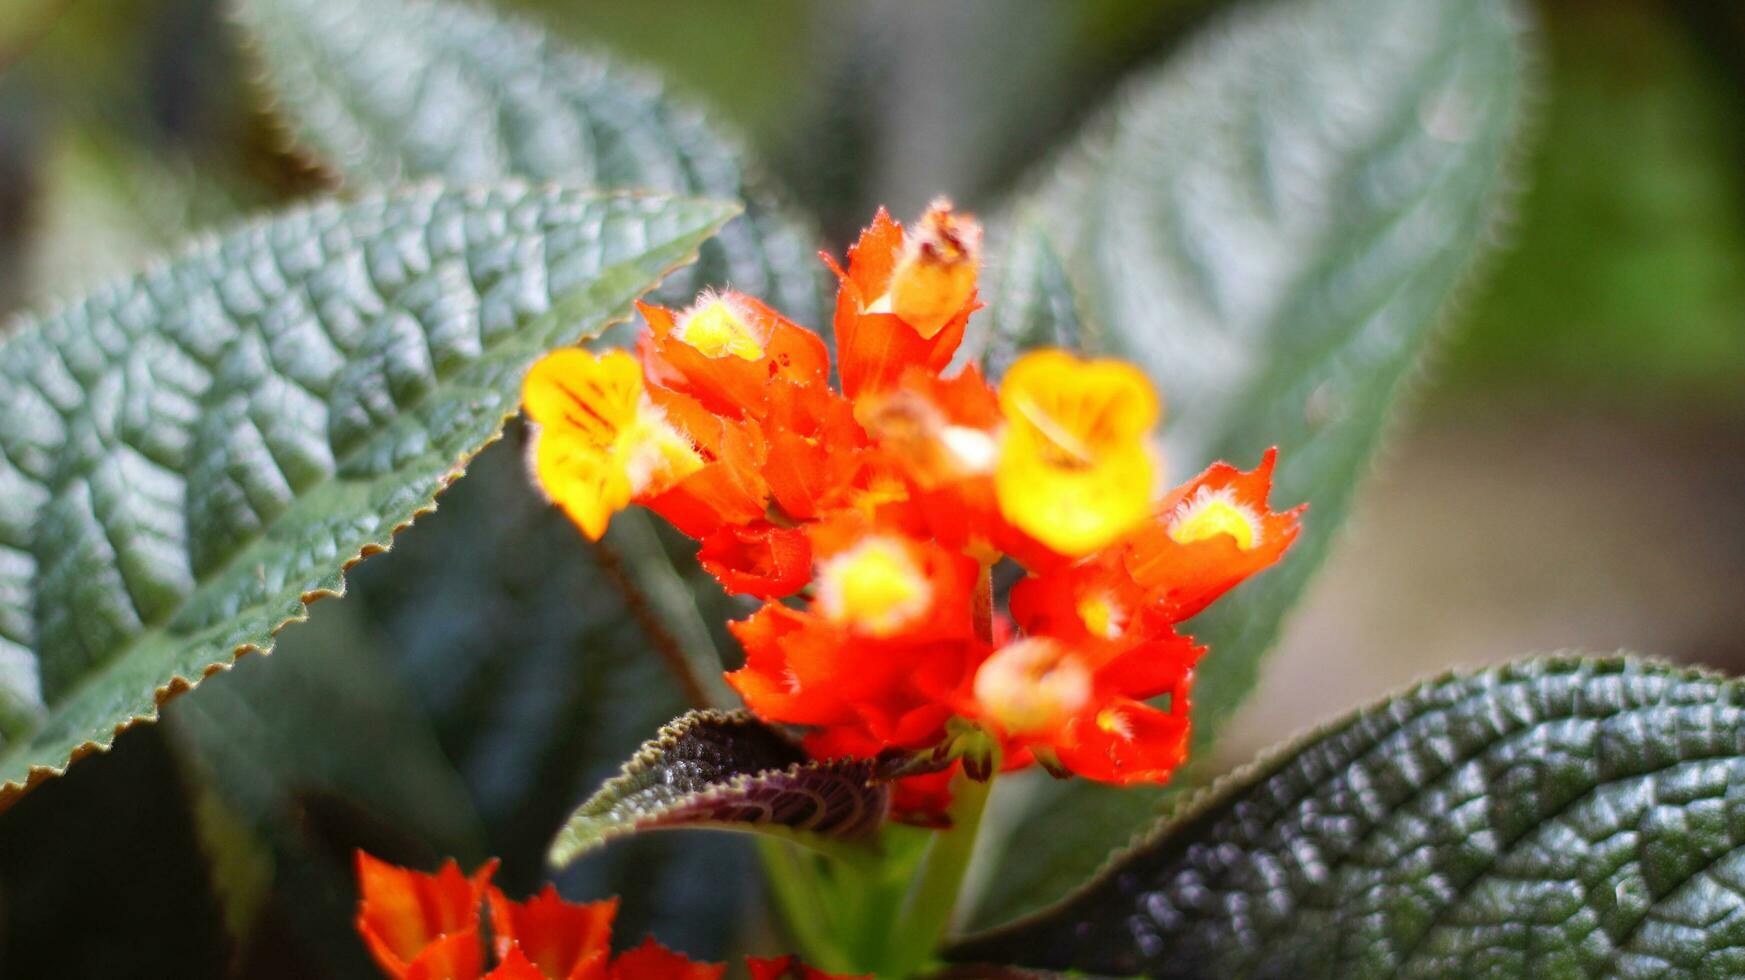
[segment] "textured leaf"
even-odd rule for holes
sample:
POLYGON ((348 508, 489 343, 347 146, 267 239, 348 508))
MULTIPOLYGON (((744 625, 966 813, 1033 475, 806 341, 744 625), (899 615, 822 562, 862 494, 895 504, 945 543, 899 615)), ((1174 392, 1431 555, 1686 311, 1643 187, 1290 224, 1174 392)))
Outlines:
POLYGON ((1153 836, 1119 858, 1090 886, 1061 906, 959 948, 957 958, 1167 977, 1668 977, 1735 976, 1745 970, 1745 690, 1739 683, 1688 669, 1619 658, 1593 661, 1550 659, 1444 678, 1366 710, 1191 798, 1153 836))
MULTIPOLYGON (((1519 14, 1508 0, 1279 0, 1238 9, 1158 72, 1137 80, 1102 125, 1025 202, 1048 221, 1075 284, 1092 346, 1134 359, 1158 382, 1170 407, 1164 439, 1172 472, 1189 475, 1216 458, 1251 466, 1270 444, 1281 448, 1275 500, 1310 503, 1303 536, 1281 565, 1223 600, 1189 627, 1212 651, 1198 671, 1193 719, 1201 751, 1249 690, 1282 619, 1325 554, 1371 459, 1397 396, 1417 365, 1473 255, 1489 239, 1520 119, 1523 83, 1519 14)), ((1156 794, 1119 793, 1077 782, 1042 788, 1036 825, 1075 830, 1043 835, 1003 860, 990 911, 1001 916, 1061 893, 1145 820, 1156 794)))
POLYGON ((1084 344, 1081 312, 1063 261, 1041 220, 1034 216, 1020 219, 995 240, 1003 242, 1002 252, 988 263, 999 272, 985 298, 986 314, 973 320, 959 359, 982 363, 989 377, 1000 378, 1021 352, 1040 347, 1081 348, 1084 344))
POLYGON ((863 761, 813 762, 790 737, 743 712, 697 711, 674 721, 638 751, 617 777, 609 781, 574 813, 552 846, 550 860, 560 866, 620 836, 664 828, 709 828, 767 833, 818 846, 828 839, 865 840, 882 824, 890 802, 888 785, 873 782, 873 764, 863 761))
POLYGON ((499 429, 513 409, 524 367, 543 349, 598 331, 733 213, 725 204, 513 186, 469 193, 424 189, 344 206, 322 205, 239 229, 134 279, 112 284, 56 314, 19 323, 0 349, 0 500, 0 701, 4 706, 0 802, 55 773, 246 650, 271 648, 274 631, 302 615, 306 601, 343 590, 343 568, 386 545, 499 429))
POLYGON ((816 322, 821 268, 810 230, 770 198, 746 170, 740 145, 697 110, 670 96, 652 76, 619 65, 598 51, 575 50, 528 24, 498 17, 475 5, 431 0, 236 0, 234 7, 265 70, 267 87, 296 138, 326 159, 344 177, 366 183, 394 183, 407 178, 433 176, 458 184, 517 177, 605 188, 643 188, 746 202, 746 212, 703 249, 696 267, 675 277, 659 295, 669 302, 687 306, 700 286, 723 283, 762 298, 803 322, 816 322))

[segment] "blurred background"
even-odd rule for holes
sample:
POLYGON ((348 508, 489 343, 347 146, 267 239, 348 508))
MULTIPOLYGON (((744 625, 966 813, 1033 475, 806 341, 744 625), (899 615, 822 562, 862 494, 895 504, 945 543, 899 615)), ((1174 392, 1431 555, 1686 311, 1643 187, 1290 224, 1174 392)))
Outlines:
MULTIPOLYGON (((1332 558, 1292 617, 1257 694, 1219 748, 1232 763, 1310 723, 1432 672, 1540 651, 1632 649, 1745 674, 1745 4, 1692 0, 1537 0, 1541 95, 1508 247, 1472 279, 1332 558)), ((838 251, 878 203, 906 216, 939 191, 990 208, 1135 69, 1160 57, 1221 4, 1198 0, 900 2, 497 0, 567 36, 652 65, 746 133, 764 164, 838 251)), ((0 312, 46 303, 142 262, 187 235, 325 188, 329 178, 287 149, 247 84, 249 68, 214 0, 5 0, 0 3, 0 312)), ((664 682, 637 674, 637 635, 588 636, 624 661, 613 672, 549 683, 586 618, 574 597, 601 592, 597 569, 565 565, 575 539, 552 521, 552 554, 494 569, 497 607, 457 614, 477 591, 422 523, 397 549, 359 569, 359 602, 327 603, 283 645, 375 662, 374 687, 350 689, 385 740, 405 726, 434 735, 432 753, 453 763, 425 787, 381 786, 382 808, 359 808, 341 794, 293 793, 303 832, 398 846, 379 816, 405 800, 447 793, 458 802, 445 838, 482 854, 517 836, 539 837, 602 771, 590 760, 620 757, 651 729, 612 713, 612 700, 664 682), (530 745, 525 729, 574 731, 565 745, 530 745), (470 694, 481 671, 498 701, 470 694), (510 663, 494 650, 546 650, 510 663)), ((0 974, 74 962, 67 975, 304 975, 323 971, 282 958, 286 934, 323 932, 290 908, 259 917, 261 903, 298 904, 260 865, 286 848, 227 847, 225 806, 282 790, 244 786, 225 800, 206 794, 174 740, 236 732, 206 689, 167 730, 141 729, 0 818, 0 974), (67 935, 73 907, 102 942, 67 935), (238 943, 237 911, 269 924, 238 943)), ((676 886, 624 914, 704 953, 720 948, 729 926, 696 910, 721 898, 676 886)), ((286 712, 326 710, 332 692, 273 656, 211 684, 258 685, 286 712)), ((460 485, 429 525, 492 534, 492 495, 527 492, 489 474, 460 485)), ((577 872, 607 882, 646 861, 683 861, 688 845, 675 836, 577 872)), ((296 753, 294 724, 266 719, 234 751, 296 753)), ((745 851, 710 851, 722 879, 756 879, 745 851)), ((535 854, 505 855, 507 880, 527 886, 539 873, 535 854)), ((315 908, 339 885, 309 880, 315 908)))

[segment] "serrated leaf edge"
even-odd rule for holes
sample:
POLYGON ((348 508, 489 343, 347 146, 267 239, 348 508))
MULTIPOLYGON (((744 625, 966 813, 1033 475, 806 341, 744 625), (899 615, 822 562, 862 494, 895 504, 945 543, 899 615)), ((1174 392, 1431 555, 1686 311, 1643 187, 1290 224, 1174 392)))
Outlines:
MULTIPOLYGON (((618 774, 604 782, 568 817, 548 851, 547 860, 552 867, 564 867, 620 838, 652 830, 714 829, 771 835, 835 854, 843 852, 833 844, 867 838, 883 823, 884 811, 851 834, 825 838, 804 829, 769 823, 742 823, 708 820, 663 825, 644 818, 613 816, 610 808, 599 814, 583 813, 599 800, 628 798, 637 778, 655 766, 692 728, 705 724, 759 728, 778 735, 802 752, 798 742, 744 710, 697 709, 667 723, 622 765, 618 774), (598 832, 586 843, 572 843, 578 823, 598 832)), ((867 786, 876 785, 874 761, 846 757, 824 761, 800 760, 783 767, 740 773, 686 797, 687 802, 721 801, 778 776, 794 776, 807 769, 834 772, 850 776, 858 772, 867 786)))
MULTIPOLYGON (((66 762, 58 766, 31 765, 23 782, 10 778, 0 785, 0 814, 46 780, 63 776, 72 765, 93 754, 109 752, 118 736, 136 725, 157 723, 164 705, 215 674, 227 671, 246 653, 271 654, 274 644, 245 643, 232 648, 230 660, 211 663, 195 678, 176 673, 154 689, 152 710, 119 721, 106 740, 86 740, 70 750, 66 762)), ((269 629, 273 638, 288 626, 308 620, 310 606, 318 600, 345 595, 345 574, 366 558, 390 550, 394 539, 419 518, 435 512, 440 494, 462 476, 473 458, 500 439, 507 422, 520 412, 516 409, 502 413, 493 436, 456 460, 440 476, 430 499, 379 539, 365 542, 339 566, 340 586, 336 589, 320 588, 299 595, 301 609, 269 629)), ((182 245, 127 275, 114 277, 85 292, 90 294, 158 272, 222 240, 324 208, 348 207, 368 198, 347 200, 331 197, 290 208, 255 215, 218 230, 202 232, 182 245)), ((387 202, 413 197, 439 189, 457 193, 570 189, 607 198, 630 198, 686 200, 686 196, 640 190, 602 190, 553 182, 505 181, 479 185, 449 185, 434 179, 407 183, 371 196, 387 202)), ((0 329, 8 337, 26 322, 52 319, 78 304, 78 299, 64 298, 52 302, 39 311, 10 315, 0 329)), ((662 269, 656 279, 637 296, 645 295, 673 272, 697 261, 698 247, 693 247, 662 269)), ((62 702, 125 661, 126 652, 114 656, 61 697, 62 702)), ((720 227, 743 211, 742 205, 724 211, 697 245, 709 239, 720 227)), ((622 314, 602 320, 601 331, 632 318, 634 304, 622 314)), ((129 648, 140 641, 137 636, 128 643, 129 648)))

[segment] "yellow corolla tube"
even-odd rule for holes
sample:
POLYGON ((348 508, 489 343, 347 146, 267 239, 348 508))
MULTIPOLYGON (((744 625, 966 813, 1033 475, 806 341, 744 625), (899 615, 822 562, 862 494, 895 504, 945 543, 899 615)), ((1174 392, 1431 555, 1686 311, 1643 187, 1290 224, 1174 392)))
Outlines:
POLYGON ((631 354, 615 350, 599 356, 579 348, 555 350, 534 363, 523 383, 523 405, 536 430, 530 460, 537 485, 594 541, 602 537, 611 516, 641 494, 658 492, 704 465, 692 444, 668 422, 663 411, 649 399, 641 367, 631 354))
POLYGON ((1149 381, 1135 366, 1115 360, 1082 360, 1064 351, 1043 349, 1020 358, 1007 373, 998 392, 1005 423, 994 479, 1000 511, 1013 525, 1059 553, 1074 556, 1089 554, 1119 538, 1149 515, 1158 473, 1150 435, 1161 415, 1160 401, 1149 381))

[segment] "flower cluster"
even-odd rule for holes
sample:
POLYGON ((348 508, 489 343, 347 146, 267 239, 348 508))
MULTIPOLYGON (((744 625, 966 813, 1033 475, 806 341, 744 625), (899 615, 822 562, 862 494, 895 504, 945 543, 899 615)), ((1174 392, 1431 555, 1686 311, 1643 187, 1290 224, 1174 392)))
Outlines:
MULTIPOLYGON (((1047 349, 1020 357, 995 388, 973 364, 948 374, 976 301, 980 227, 939 200, 907 232, 881 210, 839 267, 826 257, 839 282, 833 321, 839 388, 832 387, 830 353, 823 339, 750 297, 709 291, 683 312, 640 305, 647 324, 635 353, 559 350, 536 363, 525 381, 524 404, 536 431, 530 462, 538 483, 589 537, 599 538, 613 513, 635 502, 700 541, 699 560, 728 591, 766 601, 753 616, 733 625, 747 661, 727 678, 753 712, 768 721, 807 727, 807 748, 819 758, 925 752, 944 760, 967 744, 994 745, 1006 769, 1031 764, 1113 783, 1163 780, 1186 754, 1188 688, 1200 649, 1174 628, 1243 579, 1277 561, 1298 532, 1298 511, 1274 514, 1267 505, 1274 453, 1248 473, 1222 464, 1165 493, 1152 436, 1162 409, 1150 382, 1130 364, 1047 349), (1020 575, 1000 616, 991 571, 1020 575)), ((909 804, 938 809, 924 782, 907 782, 909 804)))
MULTIPOLYGON (((497 862, 489 862, 467 877, 451 859, 435 874, 426 874, 388 864, 359 851, 356 860, 360 899, 356 928, 379 967, 394 980, 590 980, 718 980, 727 972, 724 964, 698 963, 662 947, 650 937, 637 948, 612 956, 610 942, 617 899, 580 904, 563 901, 552 886, 525 902, 511 901, 489 883, 497 862), (497 964, 485 974, 481 906, 488 904, 491 945, 497 964)), ((804 966, 791 957, 746 960, 752 980, 833 980, 833 976, 804 966)))

